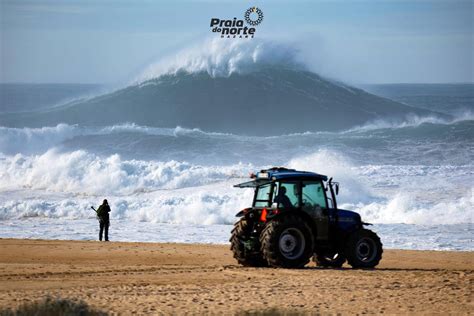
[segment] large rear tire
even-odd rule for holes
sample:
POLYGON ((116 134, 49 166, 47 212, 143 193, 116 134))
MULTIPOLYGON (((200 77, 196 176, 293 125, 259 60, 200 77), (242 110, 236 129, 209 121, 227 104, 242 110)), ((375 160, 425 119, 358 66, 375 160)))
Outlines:
POLYGON ((294 215, 288 215, 273 220, 267 223, 260 236, 261 251, 268 264, 273 267, 292 268, 302 268, 308 263, 313 253, 314 238, 310 228, 301 217, 294 215))
POLYGON ((241 218, 234 226, 230 240, 231 244, 231 248, 230 248, 233 252, 234 257, 241 265, 245 266, 258 267, 267 266, 266 262, 263 258, 259 248, 251 249, 248 245, 252 243, 251 237, 252 227, 245 218, 241 218))
POLYGON ((341 268, 343 264, 344 264, 346 260, 345 256, 341 253, 328 252, 324 252, 322 253, 316 253, 313 258, 317 266, 324 267, 328 267, 341 268))
POLYGON ((365 229, 361 229, 352 233, 349 237, 346 244, 345 254, 348 262, 353 268, 373 268, 378 265, 382 257, 383 250, 380 238, 372 231, 365 229))

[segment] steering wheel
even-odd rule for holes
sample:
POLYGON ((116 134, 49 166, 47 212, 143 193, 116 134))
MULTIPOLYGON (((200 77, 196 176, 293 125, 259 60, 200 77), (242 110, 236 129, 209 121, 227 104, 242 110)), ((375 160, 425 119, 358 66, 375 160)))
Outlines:
POLYGON ((315 202, 311 199, 312 198, 307 195, 308 194, 303 193, 303 196, 307 198, 307 200, 303 200, 305 204, 305 201, 310 200, 308 201, 315 202))

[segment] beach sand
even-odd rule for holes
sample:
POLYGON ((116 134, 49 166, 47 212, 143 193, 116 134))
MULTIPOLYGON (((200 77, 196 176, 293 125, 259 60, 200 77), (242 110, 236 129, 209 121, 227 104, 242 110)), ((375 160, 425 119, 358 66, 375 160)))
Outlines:
POLYGON ((385 250, 381 263, 375 270, 354 270, 346 266, 341 269, 317 269, 313 262, 304 269, 296 270, 265 268, 245 268, 237 265, 227 245, 132 243, 115 242, 30 240, 0 239, 0 308, 14 308, 23 303, 42 299, 48 295, 72 299, 81 299, 93 307, 109 312, 121 314, 234 314, 246 311, 264 311, 272 309, 313 313, 404 313, 438 313, 465 314, 474 313, 473 296, 473 286, 474 252, 460 252, 385 250))

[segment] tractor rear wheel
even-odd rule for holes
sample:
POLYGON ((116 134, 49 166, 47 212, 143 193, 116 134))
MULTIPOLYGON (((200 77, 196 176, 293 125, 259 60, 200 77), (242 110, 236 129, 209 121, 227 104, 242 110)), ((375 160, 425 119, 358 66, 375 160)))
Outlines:
POLYGON ((343 264, 344 264, 346 260, 345 256, 341 253, 327 252, 323 252, 321 253, 316 253, 313 258, 317 266, 324 267, 330 267, 341 268, 343 264))
MULTIPOLYGON (((241 218, 234 226, 230 240, 231 244, 231 250, 233 251, 234 257, 241 265, 245 266, 260 267, 267 266, 266 262, 263 258, 258 245, 257 245, 255 249, 252 246, 253 243, 251 234, 252 232, 252 227, 245 218, 241 218)), ((258 238, 254 240, 258 243, 258 238)))
POLYGON ((264 257, 270 266, 274 267, 291 268, 302 268, 308 263, 312 255, 313 251, 314 238, 311 229, 301 217, 294 215, 288 215, 272 220, 267 223, 260 236, 261 249, 264 257))
POLYGON ((359 229, 351 234, 348 238, 346 245, 345 254, 350 265, 354 268, 374 268, 381 260, 383 251, 380 239, 375 233, 367 229, 359 229))

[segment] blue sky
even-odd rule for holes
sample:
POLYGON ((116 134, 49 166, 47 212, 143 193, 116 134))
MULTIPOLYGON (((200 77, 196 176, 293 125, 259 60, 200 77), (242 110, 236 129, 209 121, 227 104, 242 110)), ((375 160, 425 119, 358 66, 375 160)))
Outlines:
POLYGON ((115 83, 126 80, 150 63, 166 55, 215 35, 210 33, 209 22, 212 17, 225 18, 241 17, 247 8, 256 5, 265 13, 264 21, 257 30, 257 37, 264 40, 284 42, 299 48, 306 63, 321 74, 351 83, 473 82, 473 2, 453 0, 334 1, 237 1, 65 1, 52 0, 12 1, 0 0, 1 82, 115 83))

